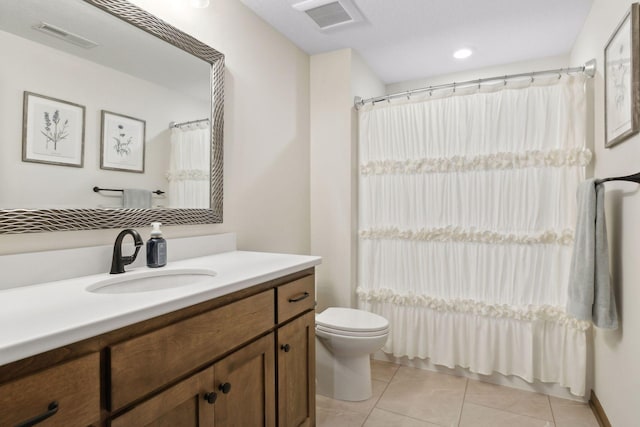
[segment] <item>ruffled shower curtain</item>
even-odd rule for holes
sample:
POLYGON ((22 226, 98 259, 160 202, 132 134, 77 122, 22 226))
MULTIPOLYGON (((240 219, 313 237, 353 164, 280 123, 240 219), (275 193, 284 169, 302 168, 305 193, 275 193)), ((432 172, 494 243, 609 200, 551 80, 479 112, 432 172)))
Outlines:
POLYGON ((591 324, 571 318, 565 311, 576 211, 575 192, 592 154, 585 147, 585 93, 583 76, 554 77, 461 88, 362 107, 359 112, 359 265, 357 294, 360 307, 387 317, 391 326, 390 337, 383 350, 397 357, 428 358, 433 363, 450 367, 460 366, 485 376, 494 372, 560 384, 576 395, 585 395, 587 332, 591 324))
POLYGON ((171 149, 169 170, 166 175, 169 182, 169 205, 173 208, 194 208, 209 209, 211 196, 210 187, 210 149, 211 145, 210 132, 208 124, 185 126, 181 128, 171 128, 171 149))

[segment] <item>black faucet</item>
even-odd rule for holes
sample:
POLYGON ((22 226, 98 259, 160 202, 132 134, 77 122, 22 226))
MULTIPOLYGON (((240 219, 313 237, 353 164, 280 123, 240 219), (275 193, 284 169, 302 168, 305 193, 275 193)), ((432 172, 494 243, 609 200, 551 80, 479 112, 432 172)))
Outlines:
POLYGON ((136 230, 130 229, 125 229, 118 234, 114 246, 111 269, 110 274, 116 274, 125 273, 124 266, 130 264, 135 261, 139 251, 143 244, 143 241, 140 235, 136 230), (131 256, 122 256, 122 242, 127 233, 133 237, 135 246, 135 253, 131 256))

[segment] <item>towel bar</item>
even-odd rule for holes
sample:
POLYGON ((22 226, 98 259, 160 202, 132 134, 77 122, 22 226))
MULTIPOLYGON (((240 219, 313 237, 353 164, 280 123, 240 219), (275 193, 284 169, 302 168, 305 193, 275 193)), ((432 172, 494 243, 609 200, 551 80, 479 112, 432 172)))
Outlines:
MULTIPOLYGON (((105 191, 109 191, 124 192, 124 190, 122 189, 114 189, 100 188, 96 186, 92 188, 94 192, 105 191)), ((156 191, 152 191, 152 193, 159 195, 165 194, 165 192, 160 190, 154 190, 156 191)))
POLYGON ((611 177, 602 179, 598 179, 594 182, 598 184, 610 181, 626 181, 631 182, 640 183, 640 172, 635 174, 626 176, 616 177, 611 177))

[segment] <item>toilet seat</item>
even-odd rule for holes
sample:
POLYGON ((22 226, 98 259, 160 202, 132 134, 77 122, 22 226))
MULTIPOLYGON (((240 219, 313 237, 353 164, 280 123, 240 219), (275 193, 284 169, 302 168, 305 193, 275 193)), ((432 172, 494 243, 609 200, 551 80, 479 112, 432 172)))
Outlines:
POLYGON ((338 335, 349 336, 379 336, 388 333, 389 323, 384 317, 366 311, 348 308, 335 307, 331 307, 316 316, 316 329, 331 333, 338 335))
POLYGON ((358 332, 340 330, 324 327, 320 325, 315 325, 316 332, 325 333, 338 336, 355 337, 376 337, 383 336, 389 333, 388 328, 378 331, 356 331, 358 332))

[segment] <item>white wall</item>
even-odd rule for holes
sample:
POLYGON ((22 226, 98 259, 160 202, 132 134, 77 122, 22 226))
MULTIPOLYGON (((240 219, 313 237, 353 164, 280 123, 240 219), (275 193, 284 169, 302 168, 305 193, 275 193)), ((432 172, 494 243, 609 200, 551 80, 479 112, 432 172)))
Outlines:
MULTIPOLYGON (((640 197, 637 184, 616 182, 606 183, 606 209, 609 238, 612 281, 615 287, 621 327, 616 331, 594 329, 594 390, 613 426, 637 426, 640 419, 640 301, 640 265, 637 258, 640 251, 640 197)), ((619 176, 638 172, 640 168, 640 136, 636 135, 610 149, 604 149, 604 46, 633 1, 628 0, 594 0, 591 11, 571 53, 571 62, 578 63, 594 57, 597 61, 597 74, 593 82, 594 91, 591 115, 589 124, 595 150, 595 177, 619 176)))
MULTIPOLYGON (((237 0, 215 0, 208 9, 191 9, 186 2, 161 2, 153 0, 134 0, 136 4, 220 51, 226 55, 225 94, 224 179, 224 224, 211 225, 163 227, 167 238, 238 231, 238 248, 243 249, 301 253, 309 253, 309 57, 249 10, 237 0)), ((94 231, 62 232, 0 236, 0 254, 111 244, 118 230, 98 230, 94 231)))
POLYGON ((357 237, 357 119, 352 99, 356 94, 362 96, 374 96, 384 93, 384 87, 377 77, 357 54, 350 49, 336 51, 312 56, 310 80, 311 94, 311 161, 310 165, 311 185, 311 253, 323 257, 323 264, 316 269, 317 275, 316 290, 319 310, 332 306, 355 307, 354 295, 357 265, 356 261, 357 237))

